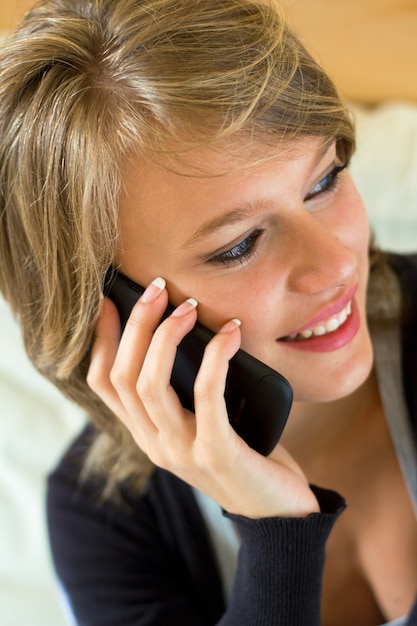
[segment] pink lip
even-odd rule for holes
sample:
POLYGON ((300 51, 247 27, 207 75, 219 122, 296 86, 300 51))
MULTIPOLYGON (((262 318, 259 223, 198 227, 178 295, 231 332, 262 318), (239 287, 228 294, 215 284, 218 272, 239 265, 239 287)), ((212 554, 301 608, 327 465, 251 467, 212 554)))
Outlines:
MULTIPOLYGON (((344 323, 336 331, 320 336, 316 336, 309 339, 296 341, 286 341, 280 343, 288 349, 295 349, 309 352, 322 353, 338 350, 353 340, 360 328, 360 316, 356 300, 352 300, 352 312, 344 323)), ((322 316, 320 319, 324 319, 322 316)), ((310 328, 311 326, 306 327, 310 328)))
POLYGON ((356 284, 350 288, 342 298, 336 302, 328 306, 318 314, 306 324, 301 327, 294 330, 289 333, 288 332, 288 336, 296 334, 308 329, 311 329, 318 325, 322 322, 341 312, 354 297, 358 288, 358 284, 356 284))

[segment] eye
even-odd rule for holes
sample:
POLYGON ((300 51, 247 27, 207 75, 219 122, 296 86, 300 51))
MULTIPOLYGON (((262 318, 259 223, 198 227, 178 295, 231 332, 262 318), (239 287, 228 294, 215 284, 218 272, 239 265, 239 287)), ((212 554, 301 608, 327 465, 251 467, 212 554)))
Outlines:
POLYGON ((258 240, 263 231, 259 229, 256 229, 249 234, 246 238, 228 250, 212 257, 208 259, 208 263, 218 264, 222 264, 226 266, 230 266, 237 263, 242 263, 245 261, 250 259, 254 254, 258 240))
POLYGON ((326 176, 322 179, 310 190, 304 200, 309 200, 323 193, 328 192, 332 190, 337 187, 339 174, 348 166, 348 162, 344 163, 345 164, 335 166, 326 176))

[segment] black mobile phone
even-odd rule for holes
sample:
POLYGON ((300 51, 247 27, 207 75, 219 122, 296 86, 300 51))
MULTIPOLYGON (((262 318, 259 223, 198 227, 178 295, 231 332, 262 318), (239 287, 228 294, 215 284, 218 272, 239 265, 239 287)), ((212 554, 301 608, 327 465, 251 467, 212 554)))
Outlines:
MULTIPOLYGON (((230 361, 225 390, 225 400, 230 423, 238 434, 243 438, 248 445, 263 455, 268 455, 275 447, 281 435, 287 420, 292 403, 293 395, 291 386, 283 376, 262 362, 240 349, 230 361)), ((178 347, 171 378, 171 383, 185 409, 194 412, 194 384, 202 359, 205 346, 215 334, 198 321, 192 330, 187 334, 178 347)), ((122 332, 134 305, 144 291, 143 288, 119 272, 111 270, 107 277, 104 293, 113 301, 119 311, 122 332)), ((170 315, 174 308, 169 304, 161 321, 170 315)))

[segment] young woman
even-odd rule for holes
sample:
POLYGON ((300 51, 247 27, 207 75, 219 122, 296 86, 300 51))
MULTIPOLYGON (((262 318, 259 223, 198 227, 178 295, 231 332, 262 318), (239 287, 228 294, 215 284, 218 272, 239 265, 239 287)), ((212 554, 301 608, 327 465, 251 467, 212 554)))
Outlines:
POLYGON ((417 258, 369 253, 369 234, 364 207, 346 168, 354 149, 353 123, 330 81, 288 29, 277 6, 261 0, 52 0, 38 3, 3 50, 0 61, 1 175, 0 287, 20 321, 29 356, 41 372, 88 410, 92 422, 73 445, 49 481, 48 514, 52 550, 58 575, 77 625, 233 625, 264 626, 417 624, 417 539, 415 482, 417 258), (292 384, 295 400, 281 441, 267 457, 250 448, 230 426, 223 396, 229 361, 240 347, 283 374, 292 384), (195 414, 184 409, 170 383, 177 346, 198 319, 216 332, 206 351, 194 386, 195 414), (110 266, 146 287, 122 334, 117 310, 102 290, 110 266), (163 323, 159 323, 169 299, 176 309, 163 323))

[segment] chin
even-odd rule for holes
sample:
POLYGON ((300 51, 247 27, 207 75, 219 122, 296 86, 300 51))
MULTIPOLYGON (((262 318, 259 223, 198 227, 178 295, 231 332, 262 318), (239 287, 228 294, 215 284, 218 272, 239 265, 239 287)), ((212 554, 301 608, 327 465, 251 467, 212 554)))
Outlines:
POLYGON ((362 347, 361 355, 356 355, 350 364, 344 360, 330 369, 325 368, 325 371, 321 371, 318 367, 313 381, 311 375, 306 374, 303 381, 298 377, 291 380, 294 394, 294 401, 299 402, 317 403, 328 402, 339 400, 352 394, 364 384, 369 377, 373 367, 373 352, 371 343, 369 339, 366 346, 362 347))

